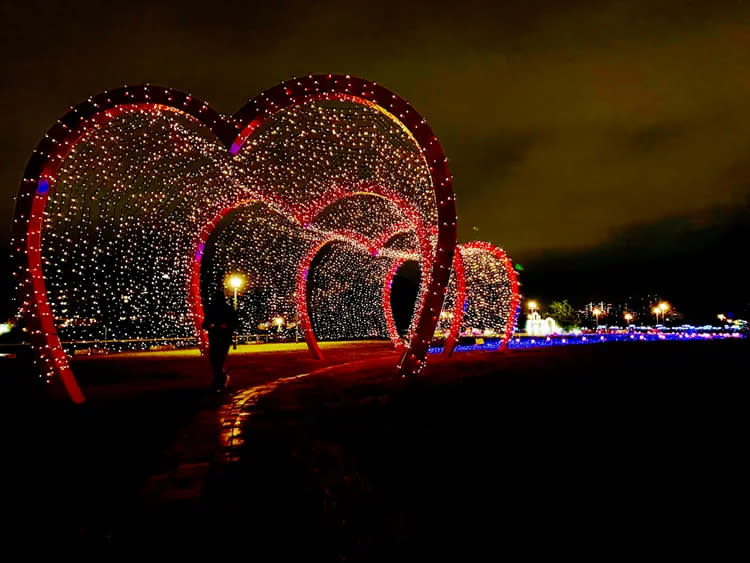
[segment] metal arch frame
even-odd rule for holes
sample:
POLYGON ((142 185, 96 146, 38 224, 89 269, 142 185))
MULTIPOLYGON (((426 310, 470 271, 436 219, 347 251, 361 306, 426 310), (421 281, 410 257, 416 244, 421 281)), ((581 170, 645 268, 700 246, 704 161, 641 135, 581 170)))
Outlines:
POLYGON ((69 111, 50 128, 36 147, 26 167, 15 209, 12 250, 16 264, 15 273, 19 279, 18 291, 37 364, 46 378, 59 377, 67 393, 75 403, 83 403, 85 398, 72 372, 67 356, 62 348, 48 300, 41 259, 42 223, 50 189, 54 189, 55 176, 64 159, 79 139, 95 124, 108 121, 125 112, 149 109, 176 111, 191 116, 208 127, 231 154, 237 154, 249 137, 265 120, 287 107, 320 99, 350 101, 378 109, 389 117, 414 139, 430 172, 436 206, 438 227, 435 257, 426 276, 427 289, 424 304, 412 338, 398 364, 400 376, 415 375, 422 369, 446 290, 456 244, 456 209, 451 177, 445 156, 438 140, 424 119, 406 101, 379 85, 360 78, 330 74, 309 76, 284 82, 256 96, 231 117, 221 115, 202 101, 178 90, 153 85, 127 86, 93 96, 69 111))
MULTIPOLYGON (((402 257, 397 257, 393 261, 385 277, 382 293, 382 305, 385 317, 389 337, 392 343, 397 350, 402 350, 404 347, 404 343, 401 338, 396 327, 391 303, 392 285, 394 277, 403 264, 413 259, 402 257)), ((415 231, 407 225, 396 225, 391 232, 385 232, 376 240, 375 245, 378 248, 385 248, 391 240, 400 235, 415 231)), ((421 270, 421 259, 418 261, 421 270)), ((419 313, 416 309, 414 313, 419 313)))
POLYGON ((385 278, 382 293, 382 306, 385 314, 386 324, 391 341, 397 350, 403 349, 404 345, 398 333, 395 323, 391 302, 392 282, 398 270, 407 260, 406 258, 395 258, 392 263, 385 278))
POLYGON ((450 357, 453 353, 457 341, 463 315, 463 308, 466 301, 466 287, 465 268, 461 252, 462 245, 458 245, 454 256, 453 265, 453 269, 456 281, 456 298, 454 304, 453 316, 449 332, 444 344, 443 355, 450 357))
POLYGON ((484 241, 473 241, 457 246, 453 264, 456 277, 457 292, 452 321, 448 336, 445 342, 443 354, 447 356, 452 355, 458 338, 464 311, 464 305, 466 301, 466 277, 462 254, 463 250, 478 250, 488 252, 498 260, 505 268, 511 288, 511 302, 502 341, 497 350, 503 350, 511 338, 518 314, 518 306, 520 299, 518 277, 511 261, 504 250, 484 241))
POLYGON ((335 242, 350 242, 345 239, 332 236, 316 243, 310 248, 301 260, 297 269, 296 284, 295 283, 297 306, 297 322, 300 327, 307 346, 311 354, 315 359, 322 360, 324 356, 320 348, 313 330, 309 317, 307 305, 307 283, 310 267, 316 255, 325 247, 335 242))

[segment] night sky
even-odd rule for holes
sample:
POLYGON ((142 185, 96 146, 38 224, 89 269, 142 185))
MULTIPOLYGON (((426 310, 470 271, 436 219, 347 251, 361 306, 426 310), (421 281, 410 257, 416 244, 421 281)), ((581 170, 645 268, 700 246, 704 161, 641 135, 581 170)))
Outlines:
POLYGON ((256 94, 290 77, 314 73, 352 74, 375 81, 405 97, 430 123, 448 156, 458 203, 460 241, 482 238, 505 248, 524 267, 522 292, 531 297, 580 301, 656 291, 696 318, 748 306, 745 254, 750 235, 750 3, 740 1, 494 2, 310 2, 192 1, 148 3, 79 0, 69 3, 31 0, 0 3, 2 75, 0 82, 0 217, 2 246, 7 247, 15 197, 27 159, 44 131, 71 106, 104 89, 147 82, 185 90, 230 114, 256 94))

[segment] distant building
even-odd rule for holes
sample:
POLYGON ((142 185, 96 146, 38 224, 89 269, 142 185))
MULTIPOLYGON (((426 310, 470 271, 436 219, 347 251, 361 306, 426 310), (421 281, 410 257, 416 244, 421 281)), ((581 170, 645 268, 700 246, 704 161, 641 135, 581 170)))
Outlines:
MULTIPOLYGON (((625 319, 625 314, 629 313, 632 317, 629 324, 650 324, 656 322, 652 307, 665 300, 660 294, 652 293, 638 296, 629 296, 623 300, 615 303, 597 302, 591 302, 587 304, 579 311, 586 321, 595 322, 594 309, 601 311, 599 315, 599 324, 623 326, 628 323, 625 319)), ((670 308, 664 316, 660 315, 659 321, 663 322, 663 318, 670 319, 676 318, 678 314, 670 303, 670 308)))
POLYGON ((562 329, 553 318, 549 317, 542 319, 536 310, 528 315, 525 326, 526 332, 529 336, 546 336, 552 334, 559 334, 564 333, 562 329))
POLYGON ((603 320, 613 314, 613 304, 602 302, 591 302, 585 305, 579 312, 582 316, 584 320, 591 321, 595 321, 596 319, 595 310, 600 311, 598 322, 607 322, 603 320))

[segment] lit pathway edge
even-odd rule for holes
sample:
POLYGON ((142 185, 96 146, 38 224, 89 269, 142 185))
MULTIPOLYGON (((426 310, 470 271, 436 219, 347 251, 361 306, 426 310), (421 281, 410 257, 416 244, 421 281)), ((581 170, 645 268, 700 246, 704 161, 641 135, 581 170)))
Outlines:
POLYGON ((240 459, 239 450, 244 443, 244 433, 247 429, 247 423, 262 398, 284 385, 312 376, 317 376, 343 368, 359 364, 369 365, 372 360, 358 360, 325 367, 317 370, 279 378, 240 390, 232 394, 217 407, 209 405, 196 414, 189 429, 182 433, 183 439, 170 447, 175 466, 173 470, 150 476, 140 496, 142 503, 151 509, 162 510, 171 502, 198 501, 211 475, 219 474, 240 459), (203 438, 196 441, 196 435, 203 438))

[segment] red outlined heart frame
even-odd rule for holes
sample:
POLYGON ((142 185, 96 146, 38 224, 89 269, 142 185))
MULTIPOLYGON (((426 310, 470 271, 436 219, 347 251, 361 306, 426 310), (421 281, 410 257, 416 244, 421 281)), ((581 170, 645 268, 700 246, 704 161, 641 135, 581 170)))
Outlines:
POLYGON ((463 261, 462 252, 472 250, 486 252, 499 262, 505 270, 510 285, 511 297, 508 317, 499 349, 500 350, 505 348, 513 333, 519 310, 520 297, 518 277, 512 262, 504 250, 485 241, 472 241, 457 246, 454 257, 453 270, 456 280, 456 297, 451 325, 444 345, 443 354, 451 357, 457 343, 467 297, 467 290, 466 271, 463 261))
POLYGON ((15 209, 12 252, 15 257, 19 296, 36 363, 45 377, 59 379, 74 403, 83 403, 85 398, 75 378, 58 336, 48 300, 42 266, 41 247, 44 212, 58 169, 71 149, 93 124, 107 121, 124 112, 152 108, 174 110, 191 116, 207 126, 231 154, 236 154, 256 129, 267 119, 287 107, 320 99, 342 100, 377 108, 402 126, 416 141, 429 168, 436 205, 438 233, 434 259, 430 264, 424 301, 411 338, 398 363, 399 374, 403 377, 418 374, 424 366, 427 350, 436 326, 449 279, 456 243, 457 222, 452 180, 444 153, 436 136, 421 115, 399 96, 375 83, 356 77, 328 74, 291 79, 259 94, 232 116, 221 115, 206 103, 184 92, 164 87, 149 85, 120 88, 93 96, 69 111, 50 128, 33 152, 25 170, 15 209))

